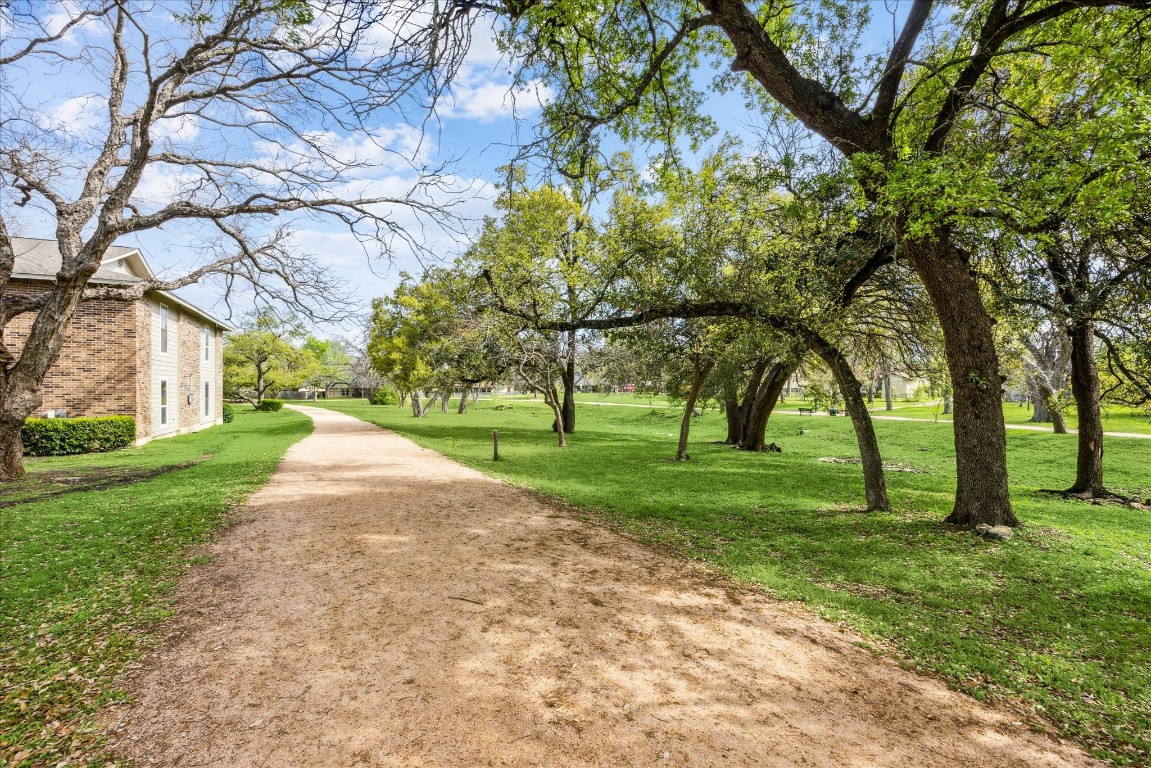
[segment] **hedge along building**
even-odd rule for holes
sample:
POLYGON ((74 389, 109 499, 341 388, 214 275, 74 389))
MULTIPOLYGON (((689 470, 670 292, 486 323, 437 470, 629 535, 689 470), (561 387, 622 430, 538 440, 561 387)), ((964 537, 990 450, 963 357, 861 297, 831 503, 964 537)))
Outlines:
MULTIPOLYGON (((42 388, 44 413, 64 411, 68 417, 122 415, 135 418, 138 445, 153 439, 202 429, 222 422, 223 334, 233 327, 169 292, 151 291, 136 301, 93 300, 83 302, 71 322, 61 354, 46 376, 42 388)), ((16 260, 7 292, 41 293, 60 269, 61 257, 56 241, 12 237, 16 260)), ((138 249, 113 245, 105 255, 99 269, 90 281, 91 285, 127 285, 156 279, 138 249)), ((5 342, 18 356, 36 315, 26 314, 13 319, 5 329, 5 342)))

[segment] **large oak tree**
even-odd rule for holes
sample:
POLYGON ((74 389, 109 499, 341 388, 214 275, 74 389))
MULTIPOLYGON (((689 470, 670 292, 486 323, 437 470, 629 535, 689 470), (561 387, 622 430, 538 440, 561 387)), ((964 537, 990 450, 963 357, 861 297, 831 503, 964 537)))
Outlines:
POLYGON ((1146 11, 1146 0, 985 0, 951 4, 929 0, 900 5, 901 28, 881 56, 858 55, 869 5, 843 1, 746 3, 741 0, 605 0, 593 3, 545 0, 508 6, 514 21, 505 39, 532 77, 546 77, 556 95, 546 114, 552 147, 593 144, 597 130, 607 125, 626 140, 640 138, 673 140, 684 129, 705 129, 720 116, 700 114, 699 61, 710 53, 713 62, 726 61, 748 88, 750 110, 767 114, 782 108, 854 163, 861 192, 884 208, 901 250, 921 278, 939 317, 953 392, 958 488, 950 523, 1016 524, 1008 491, 1000 373, 992 324, 968 257, 953 239, 952 207, 956 194, 971 194, 951 161, 957 126, 969 112, 1003 107, 983 97, 995 90, 980 87, 1015 57, 1066 45, 1064 21, 1121 13, 1123 7, 1146 11))

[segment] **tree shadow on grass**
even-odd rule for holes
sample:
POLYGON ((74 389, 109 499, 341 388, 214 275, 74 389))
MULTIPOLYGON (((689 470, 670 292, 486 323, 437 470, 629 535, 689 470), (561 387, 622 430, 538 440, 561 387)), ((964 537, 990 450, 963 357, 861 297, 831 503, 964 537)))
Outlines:
POLYGON ((65 470, 30 472, 22 479, 5 483, 0 489, 0 509, 7 508, 80 492, 104 490, 126 486, 145 481, 176 471, 190 468, 209 458, 210 454, 199 461, 142 469, 119 467, 87 467, 65 470))

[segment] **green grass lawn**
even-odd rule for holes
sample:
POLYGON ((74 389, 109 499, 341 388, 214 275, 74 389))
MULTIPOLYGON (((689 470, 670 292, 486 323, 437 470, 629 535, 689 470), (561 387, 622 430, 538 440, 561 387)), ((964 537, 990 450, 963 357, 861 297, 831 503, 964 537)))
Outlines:
MULTIPOLYGON (((1105 405, 1103 409, 1104 431, 1151 434, 1151 415, 1141 410, 1119 405, 1105 405)), ((917 401, 896 400, 893 404, 893 411, 887 413, 882 397, 871 406, 872 413, 879 416, 887 415, 944 422, 950 422, 952 416, 943 414, 941 405, 917 401)), ((576 393, 576 401, 584 403, 609 403, 633 407, 680 408, 680 404, 671 404, 665 395, 642 395, 622 393, 576 393)), ((1033 411, 1016 403, 1003 403, 1006 424, 1028 424, 1033 411)), ((534 398, 530 395, 485 395, 480 399, 496 403, 527 402, 547 407, 541 398, 534 398)), ((779 413, 796 413, 800 407, 811 408, 814 404, 808 400, 792 397, 776 406, 779 413)), ((1068 426, 1073 429, 1077 426, 1076 408, 1069 406, 1065 413, 1068 426)), ((824 403, 820 410, 826 411, 828 407, 824 403)), ((840 403, 839 410, 843 414, 843 407, 840 403)))
MULTIPOLYGON (((1145 412, 1125 406, 1110 405, 1103 408, 1103 422, 1105 431, 1151 434, 1151 416, 1145 412)), ((889 415, 903 417, 950 421, 951 415, 943 415, 941 406, 903 402, 897 402, 889 415)), ((1004 413, 1006 424, 1028 424, 1033 411, 1026 407, 1021 407, 1016 403, 1004 403, 1004 413)), ((1075 407, 1069 407, 1065 413, 1068 428, 1074 429, 1078 425, 1075 407)), ((888 415, 881 400, 877 402, 871 409, 874 415, 888 415)), ((1051 424, 1043 425, 1050 430, 1051 424)))
POLYGON ((311 432, 311 420, 295 412, 259 413, 239 408, 234 423, 113 453, 27 460, 28 481, 0 488, 0 504, 38 495, 43 499, 0 507, 0 576, 3 586, 0 626, 0 759, 7 766, 45 766, 59 763, 99 765, 101 737, 93 718, 101 706, 122 696, 116 680, 151 642, 150 628, 167 614, 169 589, 188 560, 188 551, 227 519, 228 510, 266 480, 289 446, 311 432), (45 496, 94 479, 108 488, 45 496))
MULTIPOLYGON (((581 393, 575 393, 576 403, 608 403, 640 407, 644 406, 661 408, 669 405, 667 397, 663 395, 654 395, 627 393, 581 393)), ((496 395, 481 395, 481 399, 485 401, 512 403, 519 401, 535 402, 547 407, 542 398, 528 394, 496 395)))
MULTIPOLYGON (((941 525, 955 493, 951 425, 907 422, 875 422, 886 462, 915 472, 891 471, 888 476, 895 512, 862 514, 863 483, 858 465, 821 462, 821 458, 858 456, 849 420, 775 414, 768 435, 784 453, 748 454, 714 443, 724 436, 723 416, 710 411, 696 421, 689 464, 672 463, 679 414, 661 409, 582 407, 568 449, 555 448, 548 409, 504 398, 497 404, 482 401, 467 415, 437 412, 417 421, 405 410, 346 401, 326 405, 401 432, 423 445, 510 482, 559 497, 648 541, 668 546, 683 557, 702 559, 741 581, 760 585, 782 599, 800 601, 827 618, 849 622, 867 637, 870 645, 979 698, 997 699, 1049 718, 1060 736, 1071 738, 1119 764, 1147 764, 1151 757, 1151 511, 1067 501, 1038 493, 1038 489, 1067 486, 1073 478, 1075 437, 1023 431, 1007 434, 1016 512, 1025 524, 1011 541, 996 543, 941 525), (500 429, 501 462, 491 461, 491 429, 500 429)), ((1151 440, 1108 439, 1107 483, 1132 494, 1151 497, 1151 440)))

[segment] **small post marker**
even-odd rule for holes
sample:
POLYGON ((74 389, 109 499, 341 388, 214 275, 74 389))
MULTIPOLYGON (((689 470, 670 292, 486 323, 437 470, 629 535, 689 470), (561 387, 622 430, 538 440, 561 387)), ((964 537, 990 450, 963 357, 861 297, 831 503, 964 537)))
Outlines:
POLYGON ((499 435, 498 430, 493 430, 492 434, 493 440, 493 461, 499 461, 499 435))

